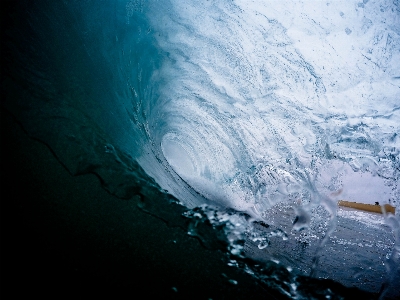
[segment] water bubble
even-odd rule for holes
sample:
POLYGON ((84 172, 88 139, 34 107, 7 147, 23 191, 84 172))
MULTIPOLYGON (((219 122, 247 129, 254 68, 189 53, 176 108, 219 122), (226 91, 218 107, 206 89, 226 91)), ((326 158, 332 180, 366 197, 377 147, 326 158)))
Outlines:
POLYGON ((267 246, 268 248, 269 242, 267 241, 263 241, 258 244, 258 248, 261 250, 266 248, 267 246))
POLYGON ((298 209, 298 214, 293 222, 293 229, 297 231, 300 231, 308 228, 309 226, 310 218, 309 214, 302 209, 298 209))

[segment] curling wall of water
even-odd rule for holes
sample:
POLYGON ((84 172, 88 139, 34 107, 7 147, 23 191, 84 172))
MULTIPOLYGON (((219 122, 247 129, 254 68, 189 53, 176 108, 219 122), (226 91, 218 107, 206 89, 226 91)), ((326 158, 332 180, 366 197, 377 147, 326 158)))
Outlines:
MULTIPOLYGON (((149 124, 163 124, 150 131, 158 153, 164 157, 170 176, 168 180, 151 164, 142 165, 156 180, 189 207, 198 206, 205 203, 245 212, 258 219, 277 226, 270 232, 258 233, 254 228, 247 232, 247 239, 255 243, 245 248, 247 255, 255 257, 253 248, 267 249, 271 237, 289 238, 313 246, 305 256, 314 257, 303 270, 301 264, 292 260, 290 251, 279 251, 276 245, 264 257, 274 258, 308 274, 318 275, 318 263, 326 248, 333 249, 335 226, 345 219, 336 219, 337 199, 366 203, 389 203, 397 208, 399 201, 399 178, 400 82, 399 78, 400 58, 398 50, 400 46, 399 6, 396 2, 314 1, 290 3, 283 1, 193 1, 189 4, 177 1, 150 2, 148 16, 158 45, 166 54, 159 76, 167 79, 160 90, 160 98, 149 119, 149 124), (183 186, 204 197, 182 197, 183 186), (295 212, 293 217, 284 204, 282 209, 275 208, 288 201, 292 201, 295 212), (169 180, 176 177, 188 184, 176 186, 169 180), (291 229, 305 232, 292 234, 291 229), (277 218, 271 212, 283 215, 277 218)), ((387 267, 392 265, 388 278, 397 271, 398 258, 395 263, 386 262, 387 267)), ((361 276, 350 271, 335 279, 345 278, 347 283, 352 276, 361 276)), ((319 272, 331 278, 336 269, 332 264, 332 272, 324 273, 325 264, 319 272)), ((237 239, 243 238, 243 232, 237 236, 237 227, 229 233, 237 239)), ((397 246, 391 244, 389 251, 395 258, 397 246)), ((372 291, 378 288, 372 284, 364 287, 372 291)), ((357 268, 365 268, 365 262, 358 262, 357 268)), ((379 238, 374 232, 366 240, 379 238)), ((395 233, 397 225, 390 225, 395 233)))
MULTIPOLYGON (((267 1, 260 2, 236 1, 193 1, 188 4, 180 1, 149 2, 147 13, 156 42, 166 55, 158 74, 165 80, 156 103, 148 117, 151 137, 159 154, 188 185, 215 204, 236 209, 260 216, 269 207, 291 196, 318 204, 326 196, 334 202, 339 196, 351 197, 352 182, 363 181, 365 186, 371 182, 384 191, 362 200, 398 203, 398 186, 399 112, 399 43, 398 6, 391 1, 369 2, 361 5, 357 2, 337 1, 330 3, 319 1, 299 2, 288 7, 287 2, 267 1)), ((144 168, 160 182, 164 182, 150 164, 143 163, 144 168)), ((201 204, 195 200, 180 199, 190 207, 201 204)), ((170 191, 179 197, 179 187, 170 191)))

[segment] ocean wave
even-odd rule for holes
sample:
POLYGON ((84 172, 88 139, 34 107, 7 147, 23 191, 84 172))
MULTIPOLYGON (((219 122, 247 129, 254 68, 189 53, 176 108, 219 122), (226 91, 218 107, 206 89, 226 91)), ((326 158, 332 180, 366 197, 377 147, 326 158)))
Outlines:
MULTIPOLYGON (((185 227, 176 217, 184 212, 190 220, 189 233, 206 241, 213 238, 197 229, 197 224, 209 222, 216 232, 223 232, 224 245, 232 255, 260 260, 260 250, 278 249, 268 246, 271 239, 287 240, 290 235, 296 245, 312 244, 317 253, 309 254, 304 265, 298 264, 287 254, 279 256, 265 255, 264 261, 280 261, 308 274, 318 267, 318 257, 336 226, 336 201, 343 197, 372 201, 389 202, 398 208, 399 191, 400 107, 399 59, 400 31, 398 22, 399 6, 394 2, 386 1, 358 3, 345 1, 325 3, 319 1, 290 3, 273 1, 142 1, 71 1, 33 5, 23 16, 28 20, 26 32, 9 29, 6 53, 11 62, 5 66, 4 95, 9 100, 3 104, 19 120, 30 135, 46 143, 72 174, 95 173, 109 192, 121 198, 137 197, 139 208, 178 226, 185 227), (378 193, 361 193, 368 185, 378 193), (260 223, 275 227, 271 231, 260 223), (284 216, 271 217, 277 211, 284 216), (351 193, 357 185, 359 193, 351 193)), ((296 288, 289 284, 281 292, 295 298, 296 288)), ((256 266, 240 265, 246 271, 261 274, 256 266)))

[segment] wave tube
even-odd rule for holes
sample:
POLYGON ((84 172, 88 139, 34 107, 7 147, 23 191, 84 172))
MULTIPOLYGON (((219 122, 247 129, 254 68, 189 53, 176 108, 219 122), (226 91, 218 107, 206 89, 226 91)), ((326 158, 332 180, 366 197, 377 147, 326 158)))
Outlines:
MULTIPOLYGON (((226 242, 225 248, 232 256, 232 264, 254 275, 257 280, 268 282, 265 268, 257 269, 259 262, 283 266, 289 273, 334 279, 348 286, 355 286, 377 293, 384 282, 382 293, 392 293, 398 267, 399 216, 387 215, 384 221, 371 222, 372 216, 356 218, 338 210, 336 202, 341 199, 368 203, 389 203, 399 209, 399 155, 400 109, 399 6, 397 2, 300 1, 288 4, 284 1, 169 1, 95 1, 31 2, 21 14, 22 26, 11 15, 4 21, 13 24, 5 31, 7 63, 2 76, 5 108, 19 120, 30 135, 46 143, 71 174, 94 173, 99 177, 105 189, 120 198, 136 198, 140 208, 173 224, 185 227, 182 215, 189 220, 188 233, 201 238, 203 245, 213 245, 212 238, 200 228, 206 223, 226 242), (366 268, 367 262, 381 266, 371 271, 339 271, 342 267, 332 257, 342 257, 349 247, 355 270, 366 268), (360 245, 370 245, 379 255, 356 260, 360 245), (354 243, 351 232, 339 234, 340 229, 350 227, 364 238, 354 243), (372 284, 362 280, 371 274, 384 276, 372 284), (378 235, 385 235, 383 244, 376 241, 378 235), (250 258, 254 263, 244 263, 243 258, 250 258), (366 229, 359 224, 369 224, 366 229)), ((288 275, 279 288, 289 298, 299 297, 300 281, 288 275)))

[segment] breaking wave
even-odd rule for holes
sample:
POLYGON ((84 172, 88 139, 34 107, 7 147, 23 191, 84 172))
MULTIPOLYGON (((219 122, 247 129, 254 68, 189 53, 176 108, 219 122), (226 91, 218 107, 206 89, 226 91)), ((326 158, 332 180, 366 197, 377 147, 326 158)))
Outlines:
MULTIPOLYGON (((30 134, 47 143, 72 174, 93 173, 98 175, 107 190, 121 198, 137 197, 140 208, 173 223, 178 222, 167 207, 172 202, 176 211, 193 221, 187 231, 210 245, 197 224, 208 221, 217 230, 222 228, 227 247, 233 256, 232 263, 263 279, 265 271, 236 260, 245 257, 271 264, 278 262, 303 274, 315 274, 323 248, 343 239, 332 235, 342 216, 336 217, 337 200, 389 203, 399 209, 400 149, 400 53, 399 3, 395 1, 298 1, 289 5, 286 1, 133 1, 66 1, 57 3, 35 4, 24 14, 30 25, 27 32, 10 31, 6 53, 18 67, 7 70, 5 97, 18 99, 4 104, 21 122, 30 134), (312 245, 299 263, 289 255, 290 251, 301 252, 300 245, 312 245), (287 252, 278 249, 287 240, 292 241, 287 252)), ((396 236, 383 251, 394 254, 391 266, 398 264, 399 238, 398 217, 390 216, 388 222, 396 236)), ((285 275, 281 288, 282 293, 295 298, 298 281, 285 275)), ((329 273, 323 273, 320 277, 342 280, 329 273)), ((362 286, 353 284, 377 293, 376 286, 362 286)))

